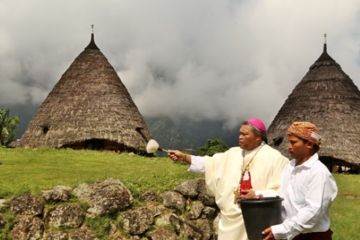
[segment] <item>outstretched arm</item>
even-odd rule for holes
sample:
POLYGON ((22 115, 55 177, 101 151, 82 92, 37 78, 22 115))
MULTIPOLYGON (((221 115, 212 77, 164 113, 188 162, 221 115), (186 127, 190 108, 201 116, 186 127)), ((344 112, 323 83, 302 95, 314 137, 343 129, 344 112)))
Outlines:
POLYGON ((174 161, 180 161, 185 162, 188 164, 190 164, 188 171, 199 173, 204 173, 205 171, 205 158, 203 157, 190 155, 177 150, 169 150, 168 153, 169 158, 173 160, 174 161))
POLYGON ((191 155, 184 153, 178 150, 168 150, 168 157, 174 161, 181 161, 185 162, 189 164, 191 164, 191 155))

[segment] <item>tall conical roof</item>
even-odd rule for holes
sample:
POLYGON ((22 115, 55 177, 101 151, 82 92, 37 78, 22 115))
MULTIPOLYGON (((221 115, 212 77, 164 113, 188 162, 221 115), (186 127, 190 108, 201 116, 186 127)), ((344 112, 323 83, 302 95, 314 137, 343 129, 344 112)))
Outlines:
POLYGON ((65 72, 40 107, 28 126, 26 131, 20 140, 19 147, 36 147, 45 146, 53 148, 69 147, 76 148, 91 148, 134 151, 135 152, 145 152, 146 140, 150 138, 150 134, 145 122, 134 102, 112 66, 96 45, 92 34, 90 44, 79 55, 65 72))
POLYGON ((348 75, 344 73, 340 66, 327 52, 327 47, 325 42, 323 51, 321 55, 310 68, 310 69, 288 97, 271 124, 268 133, 268 137, 271 143, 274 139, 279 140, 282 136, 285 140, 278 146, 279 150, 285 154, 287 154, 286 130, 293 121, 309 121, 315 123, 320 129, 322 137, 322 142, 319 154, 323 159, 330 158, 347 165, 360 167, 360 92, 348 75))

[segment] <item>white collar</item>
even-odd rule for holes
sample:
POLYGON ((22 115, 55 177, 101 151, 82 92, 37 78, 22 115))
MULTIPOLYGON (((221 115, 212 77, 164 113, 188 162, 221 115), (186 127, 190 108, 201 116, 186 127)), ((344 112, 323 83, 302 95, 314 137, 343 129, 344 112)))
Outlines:
POLYGON ((243 157, 247 155, 258 151, 261 147, 265 145, 266 143, 263 141, 259 146, 251 150, 243 150, 242 155, 243 153, 243 157))
POLYGON ((312 165, 318 160, 319 160, 319 157, 317 153, 314 153, 310 158, 301 164, 297 166, 296 165, 296 161, 294 158, 291 162, 291 165, 295 168, 303 168, 303 167, 307 168, 311 168, 312 165))

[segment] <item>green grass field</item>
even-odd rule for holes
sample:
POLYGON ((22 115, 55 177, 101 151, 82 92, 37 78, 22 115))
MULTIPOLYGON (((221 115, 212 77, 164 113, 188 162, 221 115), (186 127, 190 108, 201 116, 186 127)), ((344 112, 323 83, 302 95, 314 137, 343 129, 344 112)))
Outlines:
POLYGON ((7 197, 30 191, 34 193, 38 193, 42 190, 50 188, 56 185, 67 185, 73 187, 84 182, 93 182, 111 177, 120 179, 133 193, 135 197, 138 192, 151 191, 161 192, 172 188, 184 180, 199 176, 186 171, 187 166, 182 164, 175 164, 169 159, 162 157, 156 157, 150 158, 126 153, 120 154, 109 152, 103 152, 79 150, 62 150, 40 149, 35 150, 27 149, 12 149, 0 148, 0 192, 0 197, 7 197))
MULTIPOLYGON (((171 189, 184 180, 199 177, 199 175, 190 173, 186 171, 187 165, 176 164, 164 157, 159 157, 149 158, 125 153, 121 154, 107 152, 41 149, 34 150, 28 149, 14 149, 0 148, 0 198, 7 198, 21 193, 30 191, 36 194, 43 190, 48 189, 56 185, 67 185, 73 187, 84 182, 92 182, 112 177, 120 179, 132 192, 135 198, 137 197, 140 192, 149 191, 161 192, 171 189)), ((339 194, 331 209, 332 227, 334 234, 333 239, 338 240, 346 239, 351 240, 360 239, 359 227, 360 223, 359 217, 360 213, 360 175, 335 175, 339 189, 339 194)))

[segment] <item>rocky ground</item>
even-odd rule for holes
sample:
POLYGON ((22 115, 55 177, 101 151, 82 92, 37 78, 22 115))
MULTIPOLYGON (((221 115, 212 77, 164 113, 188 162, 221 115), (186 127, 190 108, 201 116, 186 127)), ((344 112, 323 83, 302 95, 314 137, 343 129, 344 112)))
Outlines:
POLYGON ((36 196, 25 194, 9 199, 0 199, 0 230, 5 233, 5 238, 17 240, 33 240, 38 239, 45 240, 85 240, 100 239, 121 240, 125 239, 156 240, 196 239, 203 240, 216 239, 216 226, 218 211, 213 198, 207 194, 204 179, 189 180, 179 185, 173 190, 159 194, 151 192, 142 193, 139 200, 135 204, 132 194, 124 184, 118 179, 108 179, 104 181, 91 184, 84 183, 73 189, 65 186, 57 186, 50 190, 44 190, 41 196, 36 196), (88 223, 93 219, 97 219, 101 223, 101 218, 111 219, 105 222, 101 228, 105 229, 101 234, 88 223))

